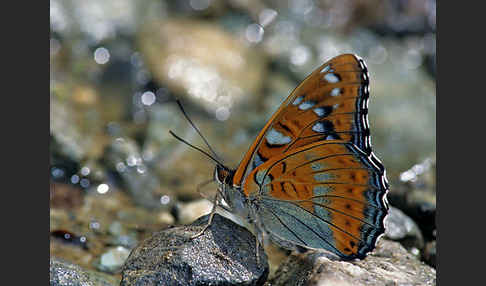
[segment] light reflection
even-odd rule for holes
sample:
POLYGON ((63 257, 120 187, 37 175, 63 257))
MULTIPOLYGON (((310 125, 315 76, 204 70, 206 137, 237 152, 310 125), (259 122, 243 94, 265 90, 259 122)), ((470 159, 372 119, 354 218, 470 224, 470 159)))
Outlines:
POLYGON ((82 172, 80 173, 84 176, 88 176, 90 174, 90 170, 89 167, 85 167, 87 166, 83 167, 82 167, 80 172, 82 172))
POLYGON ((215 112, 215 115, 218 120, 223 121, 227 120, 229 118, 230 114, 230 110, 226 107, 218 107, 215 112))
POLYGON ((96 41, 101 41, 107 38, 116 36, 118 31, 122 31, 126 33, 133 33, 133 30, 136 25, 136 18, 135 14, 136 5, 134 1, 123 0, 111 1, 84 0, 82 1, 76 1, 76 5, 71 4, 67 6, 72 10, 68 15, 76 17, 80 30, 87 34, 96 41))
POLYGON ((98 185, 97 190, 97 192, 101 194, 105 194, 107 191, 108 193, 109 187, 107 184, 101 183, 103 184, 98 185))
POLYGON ((116 143, 119 144, 124 144, 125 143, 125 139, 121 137, 117 137, 115 140, 116 143))
POLYGON ((420 254, 420 250, 418 248, 414 247, 413 246, 410 250, 413 255, 418 256, 420 254))
POLYGON ((126 162, 129 167, 132 167, 136 165, 137 161, 136 157, 133 155, 131 155, 126 158, 126 162))
POLYGON ((91 229, 95 229, 96 230, 100 228, 100 223, 96 221, 91 221, 89 225, 89 226, 91 229))
POLYGON ((143 151, 142 157, 144 161, 152 161, 155 157, 154 151, 149 149, 147 149, 143 151))
POLYGON ((97 48, 94 53, 94 59, 96 63, 101 64, 105 64, 109 61, 110 57, 110 53, 109 53, 108 49, 107 49, 103 47, 99 47, 101 48, 97 48))
POLYGON ((62 169, 56 167, 51 170, 51 173, 53 177, 58 179, 59 178, 64 177, 65 171, 62 169))
POLYGON ((141 97, 141 100, 144 105, 149 106, 156 102, 156 98, 154 93, 150 91, 147 91, 143 93, 141 97))
POLYGON ((76 184, 80 181, 80 177, 79 176, 75 174, 76 175, 71 176, 71 179, 70 180, 72 184, 76 184))
POLYGON ((421 163, 414 165, 413 167, 406 171, 401 173, 400 176, 400 180, 403 182, 414 182, 417 180, 418 176, 424 173, 430 169, 433 163, 433 159, 427 158, 421 163))
POLYGON ((263 39, 264 31, 263 27, 261 25, 254 23, 247 26, 245 34, 247 40, 252 43, 258 43, 263 39))
POLYGON ((144 165, 138 165, 137 168, 137 172, 140 174, 145 174, 147 170, 147 167, 144 165))
POLYGON ((294 47, 291 51, 290 57, 290 61, 293 65, 300 66, 305 64, 309 61, 311 57, 311 53, 310 49, 306 46, 302 45, 301 45, 294 47))
POLYGON ((160 199, 161 204, 166 205, 170 202, 170 197, 167 195, 163 195, 160 199))
POLYGON ((274 9, 264 8, 259 14, 259 22, 261 26, 265 27, 275 20, 278 14, 277 11, 273 10, 274 9))
POLYGON ((120 173, 122 173, 126 171, 126 165, 122 162, 120 162, 116 164, 116 170, 120 173))
POLYGON ((61 32, 66 29, 68 25, 66 17, 66 14, 61 4, 56 1, 50 1, 50 24, 53 30, 61 32))
MULTIPOLYGON (((208 109, 213 110, 218 106, 224 106, 228 108, 231 108, 232 97, 236 98, 242 95, 242 90, 237 88, 230 83, 222 79, 218 72, 214 68, 202 65, 197 59, 182 57, 174 54, 168 57, 167 64, 167 75, 171 80, 178 81, 185 87, 189 95, 197 99, 201 99, 211 104, 206 106, 208 109)), ((224 57, 231 55, 221 55, 224 57)), ((240 64, 239 60, 235 63, 240 64)))

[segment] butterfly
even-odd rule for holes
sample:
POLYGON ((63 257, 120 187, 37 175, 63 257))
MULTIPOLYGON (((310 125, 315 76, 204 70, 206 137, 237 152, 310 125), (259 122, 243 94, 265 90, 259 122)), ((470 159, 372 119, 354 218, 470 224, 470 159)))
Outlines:
MULTIPOLYGON (((214 178, 219 185, 208 224, 198 235, 202 234, 211 223, 216 207, 220 206, 246 220, 255 227, 257 234, 257 248, 264 234, 281 247, 289 249, 314 249, 327 251, 345 260, 362 259, 373 250, 378 239, 384 232, 384 219, 388 212, 387 194, 389 186, 384 166, 372 151, 368 118, 369 78, 367 66, 359 56, 351 54, 343 54, 329 60, 306 77, 280 106, 257 136, 235 170, 222 164, 205 139, 214 156, 205 153, 216 162, 214 178)), ((178 139, 188 143, 171 132, 178 139)))

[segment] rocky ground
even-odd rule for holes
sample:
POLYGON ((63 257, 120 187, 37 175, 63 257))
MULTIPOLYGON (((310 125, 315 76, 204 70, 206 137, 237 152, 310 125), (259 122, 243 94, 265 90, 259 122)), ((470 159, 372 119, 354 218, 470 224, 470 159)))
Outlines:
MULTIPOLYGON (((286 1, 61 1, 51 0, 50 187, 50 285, 170 285, 189 281, 193 284, 232 285, 435 285, 436 254, 435 95, 435 1, 389 1, 385 2, 302 1, 300 6, 286 1), (373 148, 386 167, 391 186, 388 198, 392 207, 386 223, 386 234, 365 260, 348 262, 333 260, 318 253, 295 254, 268 243, 256 261, 253 234, 234 222, 234 217, 217 216, 209 231, 193 241, 185 239, 200 229, 213 205, 197 192, 197 185, 212 178, 214 165, 210 160, 171 137, 169 129, 199 147, 204 144, 184 118, 173 99, 180 98, 187 112, 227 164, 234 168, 266 121, 297 84, 326 59, 344 52, 356 52, 367 62, 371 77, 369 116, 373 148)), ((208 184, 201 190, 205 196, 215 195, 216 184, 208 184)))

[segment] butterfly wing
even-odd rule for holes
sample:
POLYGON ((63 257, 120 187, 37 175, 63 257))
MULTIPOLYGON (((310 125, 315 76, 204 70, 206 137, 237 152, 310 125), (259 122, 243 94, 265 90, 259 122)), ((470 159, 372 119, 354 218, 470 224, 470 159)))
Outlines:
POLYGON ((371 152, 367 113, 368 112, 369 82, 368 71, 362 59, 355 55, 345 54, 336 57, 325 63, 317 69, 300 84, 281 105, 257 137, 243 158, 234 175, 233 180, 234 185, 241 186, 244 180, 252 170, 273 157, 278 155, 318 141, 339 139, 351 142, 357 146, 381 166, 380 162, 371 152))
POLYGON ((281 247, 297 245, 308 248, 325 249, 334 253, 345 259, 362 258, 374 248, 377 239, 384 231, 383 221, 388 209, 385 197, 387 190, 387 186, 384 172, 368 155, 353 144, 343 140, 332 140, 315 142, 274 157, 254 169, 245 181, 242 189, 260 190, 249 195, 253 206, 263 228, 281 247))

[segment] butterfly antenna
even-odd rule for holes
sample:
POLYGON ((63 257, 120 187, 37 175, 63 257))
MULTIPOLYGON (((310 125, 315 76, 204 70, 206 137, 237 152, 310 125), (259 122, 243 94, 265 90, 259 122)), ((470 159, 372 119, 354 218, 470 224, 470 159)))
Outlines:
POLYGON ((218 165, 223 166, 224 166, 219 160, 215 158, 211 155, 205 151, 189 143, 185 140, 175 134, 175 133, 170 130, 169 129, 169 133, 173 136, 178 140, 193 148, 194 149, 199 151, 204 154, 218 164, 218 165))
MULTIPOLYGON (((176 103, 177 103, 184 116, 190 124, 196 131, 203 140, 210 150, 214 157, 218 159, 218 162, 222 160, 220 158, 212 148, 208 142, 205 138, 200 131, 192 121, 186 113, 179 99, 176 99, 176 103)), ((219 164, 222 165, 224 164, 219 164)))

